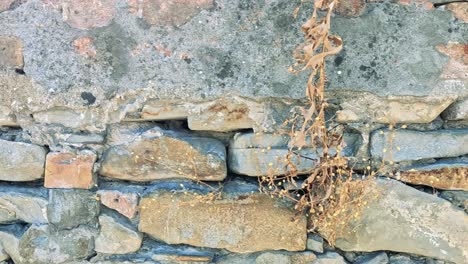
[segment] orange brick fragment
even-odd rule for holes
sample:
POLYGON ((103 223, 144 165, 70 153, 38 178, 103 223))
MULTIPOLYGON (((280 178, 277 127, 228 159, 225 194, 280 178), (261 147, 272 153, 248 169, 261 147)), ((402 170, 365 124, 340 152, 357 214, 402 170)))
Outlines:
POLYGON ((113 209, 130 219, 131 219, 136 215, 138 208, 138 195, 135 193, 126 192, 122 192, 114 190, 99 190, 98 193, 101 203, 107 207, 113 209))
POLYGON ((78 154, 70 153, 49 153, 46 158, 45 179, 45 187, 50 188, 72 188, 89 189, 96 185, 96 178, 93 172, 93 166, 97 156, 93 153, 78 154))

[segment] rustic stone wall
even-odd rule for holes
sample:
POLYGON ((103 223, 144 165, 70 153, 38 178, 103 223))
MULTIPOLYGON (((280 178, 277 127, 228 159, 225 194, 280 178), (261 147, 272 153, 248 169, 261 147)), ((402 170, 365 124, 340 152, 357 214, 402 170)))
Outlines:
MULTIPOLYGON (((271 198, 258 192, 257 177, 282 173, 282 159, 288 151, 289 138, 280 132, 289 130, 282 123, 303 104, 306 75, 295 76, 286 71, 293 62, 292 52, 301 39, 299 28, 309 14, 310 4, 307 0, 296 20, 292 15, 300 0, 0 0, 0 263, 312 263, 317 264, 362 263, 468 263, 468 3, 439 4, 442 0, 429 1, 419 0, 382 1, 342 0, 332 20, 332 31, 343 38, 344 50, 328 62, 328 115, 346 126, 344 152, 356 169, 366 169, 386 159, 393 172, 376 182, 381 194, 365 208, 360 219, 349 226, 349 232, 337 239, 334 249, 317 234, 307 234, 307 219, 293 210, 290 202, 271 198), (222 185, 219 199, 206 199, 205 194, 222 185)), ((298 160, 300 173, 308 173, 318 162, 316 150, 304 148, 300 153, 311 159, 298 160)))

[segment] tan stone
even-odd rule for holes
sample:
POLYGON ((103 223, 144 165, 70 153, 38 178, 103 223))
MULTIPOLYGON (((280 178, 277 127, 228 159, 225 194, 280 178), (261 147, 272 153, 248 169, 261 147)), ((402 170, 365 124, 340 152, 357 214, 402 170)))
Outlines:
POLYGON ((453 15, 457 18, 465 22, 466 23, 468 23, 468 4, 466 3, 461 2, 459 3, 451 3, 447 5, 447 9, 453 12, 453 15))
POLYGON ((138 210, 138 195, 135 193, 131 193, 123 192, 115 190, 99 190, 98 193, 101 203, 107 207, 113 209, 130 219, 134 218, 138 210))
POLYGON ((93 166, 97 156, 93 153, 89 152, 87 153, 76 154, 70 153, 50 153, 47 155, 45 172, 45 179, 44 186, 48 188, 73 188, 90 189, 96 185, 96 178, 93 172, 93 166))
POLYGON ((440 78, 447 79, 468 79, 468 43, 454 43, 450 42, 446 45, 438 45, 436 48, 442 53, 450 57, 449 62, 444 66, 443 71, 440 78))
POLYGON ((190 109, 193 109, 194 107, 193 103, 191 103, 179 100, 153 100, 146 103, 143 108, 141 114, 141 118, 147 120, 182 120, 188 118, 190 109))
POLYGON ((239 97, 232 97, 228 98, 221 98, 203 105, 195 112, 188 117, 188 125, 191 130, 231 131, 235 130, 252 128, 257 127, 257 122, 263 121, 263 106, 261 103, 239 97))
POLYGON ((140 17, 143 17, 148 24, 159 26, 180 26, 188 22, 202 10, 210 8, 213 6, 213 0, 128 0, 129 6, 129 11, 136 14, 140 17))
POLYGON ((161 254, 156 254, 151 257, 152 260, 165 263, 165 262, 174 263, 212 263, 212 258, 211 256, 181 255, 161 254))
POLYGON ((44 166, 46 154, 46 150, 40 146, 19 142, 13 142, 0 139, 0 180, 5 181, 31 181, 43 178, 44 172, 44 166))
POLYGON ((356 122, 374 122, 387 124, 398 123, 429 123, 438 117, 442 111, 448 107, 456 99, 452 98, 430 97, 396 96, 382 97, 376 96, 370 93, 359 93, 361 94, 345 95, 341 98, 340 106, 343 109, 336 112, 336 120, 343 123, 356 122))
POLYGON ((104 155, 101 167, 100 174, 109 177, 119 179, 137 181, 148 181, 173 178, 184 178, 208 181, 219 181, 224 179, 227 175, 225 146, 220 142, 215 139, 184 135, 179 133, 158 128, 153 128, 138 136, 134 136, 128 144, 119 145, 110 147, 104 155))
POLYGON ((306 231, 306 220, 304 216, 297 215, 294 211, 283 204, 279 201, 262 194, 249 194, 232 197, 225 197, 220 200, 211 201, 205 200, 192 193, 175 193, 160 191, 142 199, 140 203, 141 209, 141 215, 139 230, 146 233, 155 238, 171 244, 188 244, 196 246, 216 248, 224 248, 233 252, 245 253, 266 250, 275 250, 284 249, 290 251, 300 251, 305 249, 307 236, 306 231))
POLYGON ((6 36, 0 36, 0 67, 6 67, 23 68, 23 62, 22 43, 18 38, 10 36, 4 37, 6 36))
POLYGON ((404 171, 401 171, 399 175, 395 176, 398 180, 418 185, 424 185, 439 189, 450 190, 461 190, 468 191, 468 163, 450 164, 440 163, 442 164, 429 165, 414 167, 404 171))

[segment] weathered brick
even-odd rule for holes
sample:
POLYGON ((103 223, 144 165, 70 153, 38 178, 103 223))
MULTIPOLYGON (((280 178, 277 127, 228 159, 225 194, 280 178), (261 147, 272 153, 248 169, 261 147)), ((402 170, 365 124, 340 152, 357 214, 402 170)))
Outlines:
POLYGON ((166 191, 159 191, 141 199, 141 210, 139 230, 146 233, 155 238, 171 244, 187 244, 198 246, 216 248, 224 248, 230 251, 243 253, 267 250, 274 250, 285 249, 291 251, 301 251, 305 249, 306 243, 306 220, 304 216, 298 215, 290 208, 281 202, 263 194, 254 194, 236 195, 213 201, 204 200, 193 193, 174 193, 166 191))
POLYGON ((135 13, 139 16, 144 18, 147 23, 158 26, 166 26, 170 25, 175 26, 180 26, 188 22, 202 10, 210 8, 213 6, 213 0, 128 0, 130 12, 135 13))
POLYGON ((136 214, 138 210, 138 195, 135 193, 123 192, 115 190, 99 190, 98 193, 101 203, 107 207, 113 209, 130 219, 132 219, 136 214))
POLYGON ((96 185, 96 178, 93 172, 94 163, 96 159, 96 155, 91 152, 77 154, 69 153, 50 153, 47 155, 45 172, 45 187, 50 188, 74 188, 89 189, 96 185))
POLYGON ((10 36, 0 36, 0 67, 13 68, 23 68, 23 62, 22 43, 18 38, 10 36))

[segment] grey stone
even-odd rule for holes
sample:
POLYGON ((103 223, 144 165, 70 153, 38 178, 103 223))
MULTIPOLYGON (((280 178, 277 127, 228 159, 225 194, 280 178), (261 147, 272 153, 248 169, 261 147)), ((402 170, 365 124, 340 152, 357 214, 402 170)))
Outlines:
POLYGON ((468 119, 468 98, 464 99, 456 102, 450 105, 441 115, 443 119, 448 120, 464 120, 468 119))
POLYGON ((40 224, 47 223, 47 199, 42 188, 21 188, 10 186, 2 186, 0 189, 0 223, 22 222, 40 224))
POLYGON ((442 191, 441 193, 441 197, 449 201, 456 206, 461 208, 465 210, 466 213, 468 213, 468 191, 442 191))
POLYGON ((336 239, 336 247, 346 251, 371 251, 386 250, 421 255, 457 263, 467 263, 466 235, 468 228, 466 224, 467 216, 463 211, 455 207, 448 202, 433 195, 422 192, 393 180, 378 180, 375 189, 378 195, 362 213, 360 219, 349 225, 348 230, 354 230, 336 239))
POLYGON ((75 144, 89 144, 93 143, 95 144, 99 144, 104 142, 104 136, 100 134, 68 134, 70 135, 66 135, 66 139, 64 140, 68 143, 75 144))
POLYGON ((124 254, 133 252, 137 251, 140 247, 142 242, 142 234, 140 233, 134 228, 113 216, 107 214, 99 215, 99 220, 100 230, 99 234, 96 238, 95 243, 95 251, 100 253, 111 254, 124 254))
POLYGON ((323 245, 323 238, 317 235, 313 234, 311 235, 309 235, 307 239, 307 244, 306 248, 315 252, 322 253, 324 252, 323 245))
POLYGON ((14 261, 14 263, 21 263, 22 258, 19 253, 19 242, 21 237, 25 231, 23 227, 16 225, 2 225, 0 228, 0 246, 2 253, 0 259, 2 260, 6 260, 10 259, 14 261))
POLYGON ((375 252, 373 253, 367 254, 363 256, 358 258, 354 263, 357 264, 385 264, 389 263, 389 259, 386 253, 384 252, 375 252))
POLYGON ((19 250, 22 261, 19 263, 30 264, 48 264, 69 263, 75 260, 83 260, 93 254, 94 242, 94 237, 96 236, 97 230, 85 226, 81 226, 70 230, 56 230, 49 226, 44 225, 40 226, 36 225, 32 225, 23 235, 19 243, 19 250))
POLYGON ((0 180, 7 181, 30 181, 43 178, 46 152, 44 148, 39 146, 20 142, 13 142, 0 139, 0 180))
MULTIPOLYGON (((240 133, 235 135, 231 142, 229 147, 228 164, 230 170, 238 174, 251 176, 280 175, 285 174, 286 157, 289 153, 288 145, 290 140, 289 136, 274 134, 247 133, 243 134, 240 133)), ((295 165, 299 174, 311 172, 316 165, 319 156, 323 154, 320 149, 306 147, 296 151, 297 155, 293 155, 291 159, 295 165)), ((356 150, 360 136, 357 134, 345 134, 344 138, 345 146, 342 154, 346 156, 351 156, 356 150)))
POLYGON ((65 229, 77 227, 81 225, 89 225, 94 226, 97 222, 97 215, 99 214, 100 204, 95 193, 86 190, 74 189, 69 190, 55 189, 51 189, 49 192, 49 201, 47 214, 50 223, 60 229, 65 229))
POLYGON ((455 157, 468 154, 468 130, 462 129, 460 130, 444 130, 421 132, 417 131, 403 130, 394 131, 384 130, 375 131, 371 136, 371 154, 374 159, 382 159, 395 162, 433 158, 455 157))
POLYGON ((16 118, 9 107, 4 106, 0 105, 0 127, 3 126, 15 127, 19 125, 16 122, 16 118))
POLYGON ((415 261, 408 256, 402 255, 397 254, 390 257, 389 262, 391 264, 422 264, 422 263, 415 261))
POLYGON ((109 177, 119 179, 137 181, 148 181, 172 178, 185 178, 209 181, 219 181, 224 179, 227 173, 225 148, 223 144, 217 140, 209 138, 193 136, 172 131, 164 130, 157 127, 146 131, 139 135, 137 134, 129 143, 122 145, 112 146, 104 153, 100 174, 109 177))
POLYGON ((56 125, 58 124, 68 128, 70 128, 91 131, 101 131, 105 128, 98 125, 101 123, 97 121, 103 117, 98 112, 85 109, 80 109, 58 108, 53 108, 43 111, 37 112, 33 114, 34 120, 39 123, 46 124, 52 124, 56 125))
POLYGON ((250 254, 232 254, 226 255, 217 260, 215 263, 220 264, 286 264, 284 263, 293 264, 297 264, 314 263, 316 256, 311 252, 306 251, 304 252, 298 252, 276 251, 268 251, 266 252, 250 254))
POLYGON ((317 260, 313 263, 316 264, 346 264, 346 262, 342 256, 335 252, 327 252, 324 254, 318 255, 317 260))

